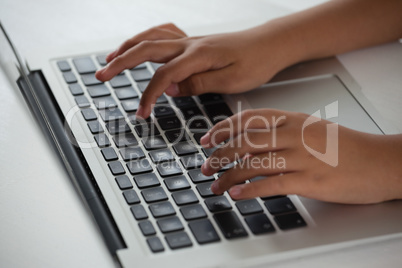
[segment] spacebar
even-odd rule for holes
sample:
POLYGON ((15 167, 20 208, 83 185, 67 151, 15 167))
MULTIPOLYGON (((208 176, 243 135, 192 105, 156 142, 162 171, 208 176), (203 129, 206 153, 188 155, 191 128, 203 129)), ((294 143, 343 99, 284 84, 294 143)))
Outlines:
POLYGON ((214 217, 216 221, 222 232, 227 239, 231 239, 236 238, 249 236, 248 235, 246 231, 235 212, 231 211, 227 211, 229 212, 219 213, 215 214, 214 217))

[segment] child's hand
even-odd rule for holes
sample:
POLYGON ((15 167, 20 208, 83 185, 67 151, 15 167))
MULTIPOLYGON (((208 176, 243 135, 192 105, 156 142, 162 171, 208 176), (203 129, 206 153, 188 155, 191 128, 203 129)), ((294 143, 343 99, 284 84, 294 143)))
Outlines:
POLYGON ((362 133, 322 120, 302 114, 266 109, 244 111, 215 125, 201 140, 201 144, 205 147, 210 147, 229 139, 228 143, 216 150, 202 166, 202 172, 206 175, 211 175, 219 171, 223 166, 235 160, 242 159, 241 163, 223 173, 211 188, 216 195, 228 190, 231 196, 236 199, 243 199, 264 196, 294 194, 330 202, 361 204, 372 203, 395 199, 402 198, 402 167, 400 161, 402 157, 402 135, 385 136, 362 133), (249 183, 240 183, 258 176, 263 176, 266 178, 249 183), (312 150, 323 154, 315 156, 312 150), (310 124, 314 118, 318 121, 310 124))
POLYGON ((156 99, 164 92, 171 96, 179 96, 196 95, 209 92, 228 93, 235 93, 252 89, 268 81, 275 73, 294 62, 291 58, 295 50, 286 50, 282 48, 291 42, 289 37, 284 37, 286 30, 282 31, 277 27, 262 26, 240 32, 199 37, 187 37, 182 31, 172 24, 168 24, 153 28, 138 35, 127 41, 116 51, 107 56, 109 63, 105 68, 97 72, 96 76, 100 80, 105 81, 109 80, 125 69, 131 68, 145 61, 164 63, 156 72, 148 87, 142 96, 138 115, 144 118, 148 117, 151 111, 151 105, 155 103, 156 99))

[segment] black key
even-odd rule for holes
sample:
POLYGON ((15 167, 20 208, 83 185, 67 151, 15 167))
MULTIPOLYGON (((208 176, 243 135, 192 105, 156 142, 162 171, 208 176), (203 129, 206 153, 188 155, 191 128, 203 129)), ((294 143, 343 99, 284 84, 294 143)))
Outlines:
POLYGON ((174 145, 173 148, 177 155, 181 156, 184 155, 189 154, 198 153, 198 150, 193 143, 187 142, 181 142, 174 145))
POLYGON ((195 132, 193 136, 196 141, 200 146, 201 143, 200 142, 201 138, 208 132, 197 132, 196 134, 195 132))
POLYGON ((173 207, 170 203, 171 202, 162 202, 158 203, 149 205, 149 208, 152 214, 155 218, 169 216, 175 215, 176 213, 173 207))
POLYGON ((193 205, 185 206, 180 208, 180 210, 183 216, 186 220, 191 220, 203 218, 207 217, 207 215, 205 211, 201 205, 199 204, 195 204, 193 205))
POLYGON ((198 96, 199 99, 201 103, 206 104, 204 103, 218 102, 222 102, 223 100, 223 99, 222 95, 218 94, 210 93, 206 93, 208 94, 203 94, 198 96))
POLYGON ((181 191, 173 193, 172 196, 176 204, 180 206, 199 202, 197 197, 192 190, 183 190, 185 191, 181 191))
POLYGON ((135 69, 130 71, 131 74, 133 79, 136 81, 141 81, 150 80, 152 77, 152 73, 147 69, 135 69))
POLYGON ((225 196, 216 196, 207 199, 204 201, 208 208, 211 212, 218 212, 232 209, 232 207, 228 200, 225 196))
POLYGON ((194 170, 190 170, 188 173, 191 179, 194 183, 199 183, 204 182, 216 180, 214 176, 206 176, 202 174, 201 169, 196 169, 194 170))
POLYGON ((147 159, 140 159, 142 160, 137 160, 131 161, 127 163, 127 166, 129 170, 132 175, 135 175, 152 171, 153 170, 152 167, 147 159))
POLYGON ((151 251, 155 253, 159 252, 163 252, 164 250, 163 244, 161 242, 159 238, 160 237, 152 237, 147 239, 148 246, 150 247, 151 251))
POLYGON ((77 58, 73 59, 73 62, 78 72, 78 73, 83 74, 88 73, 92 73, 96 72, 97 69, 95 65, 90 57, 85 57, 83 58, 77 58))
POLYGON ((145 91, 149 83, 149 81, 144 81, 138 82, 137 80, 137 85, 139 89, 141 92, 142 93, 145 91))
POLYGON ((161 104, 168 103, 168 101, 165 95, 166 94, 162 94, 161 96, 157 98, 156 103, 157 104, 161 104))
POLYGON ((127 147, 119 150, 122 157, 125 161, 134 160, 140 159, 145 157, 145 155, 143 151, 140 147, 127 147))
POLYGON ((101 85, 88 86, 87 88, 89 95, 93 98, 106 96, 110 95, 110 92, 108 88, 103 84, 99 84, 101 85))
POLYGON ((133 178, 136 184, 140 189, 148 187, 159 186, 160 184, 159 180, 155 174, 153 173, 147 173, 149 174, 145 174, 134 176, 134 178, 133 178))
POLYGON ((84 85, 86 86, 90 86, 102 84, 104 83, 96 78, 94 73, 90 73, 92 74, 85 74, 81 75, 81 79, 84 85))
POLYGON ((186 96, 188 97, 177 97, 173 98, 173 100, 175 104, 178 108, 181 108, 191 106, 195 106, 196 104, 192 97, 186 96))
POLYGON ((116 182, 121 190, 129 189, 133 188, 133 186, 129 178, 125 175, 122 175, 115 178, 116 182))
POLYGON ((143 206, 139 204, 137 205, 131 206, 130 209, 132 213, 136 220, 148 219, 148 216, 143 206))
POLYGON ((287 214, 275 216, 274 220, 278 225, 280 229, 285 230, 302 227, 306 226, 306 223, 299 213, 290 213, 292 214, 287 214))
POLYGON ((215 229, 209 219, 205 219, 201 220, 195 221, 189 223, 189 226, 198 243, 200 244, 204 244, 209 243, 220 241, 220 239, 215 229))
POLYGON ((144 236, 148 236, 156 234, 156 232, 151 222, 147 220, 145 221, 143 221, 139 222, 139 226, 144 236))
POLYGON ((106 128, 108 129, 109 133, 113 135, 121 133, 131 132, 131 130, 129 126, 126 122, 125 120, 118 120, 114 121, 111 121, 107 123, 106 124, 106 128))
POLYGON ((71 68, 69 64, 66 60, 60 60, 62 61, 58 61, 57 63, 59 70, 63 72, 70 71, 71 71, 71 68))
POLYGON ((192 118, 197 116, 197 119, 202 119, 204 116, 201 111, 197 106, 195 106, 191 107, 181 108, 181 111, 185 120, 190 120, 192 118))
POLYGON ((72 95, 77 96, 75 95, 80 95, 84 94, 84 92, 81 86, 79 85, 81 84, 74 83, 76 84, 71 84, 69 85, 69 89, 72 95))
POLYGON ((116 89, 115 92, 118 99, 122 100, 127 99, 136 98, 138 97, 138 93, 130 86, 126 87, 124 87, 116 89))
POLYGON ((153 110, 155 117, 162 117, 175 115, 175 113, 172 107, 164 105, 159 105, 161 106, 155 106, 153 110))
POLYGON ((86 97, 87 96, 81 95, 83 96, 79 96, 75 97, 75 101, 77 104, 79 108, 83 108, 91 106, 90 105, 90 103, 86 97))
POLYGON ((160 229, 163 233, 167 233, 170 232, 183 230, 184 228, 180 220, 177 216, 173 216, 173 217, 166 218, 158 220, 157 223, 160 229))
POLYGON ((113 108, 118 106, 114 99, 110 96, 106 96, 104 97, 94 98, 93 101, 97 109, 113 108))
POLYGON ((207 148, 202 148, 202 152, 203 151, 205 156, 207 157, 211 156, 213 152, 217 150, 219 147, 211 147, 213 148, 209 148, 205 149, 207 148))
POLYGON ((145 61, 144 63, 142 63, 138 65, 133 68, 132 69, 132 70, 137 69, 142 69, 147 68, 145 61))
POLYGON ((209 104, 204 106, 206 112, 209 118, 213 124, 215 124, 233 115, 233 114, 229 107, 226 103, 216 103, 214 104, 209 104))
POLYGON ((205 182, 207 183, 198 184, 196 187, 196 188, 201 196, 205 198, 205 197, 209 197, 214 196, 216 195, 211 191, 211 186, 213 182, 205 182))
POLYGON ((123 195, 128 205, 129 204, 136 204, 140 203, 140 200, 137 194, 134 190, 128 190, 123 192, 123 195))
POLYGON ((270 213, 273 214, 278 214, 296 211, 296 208, 288 197, 285 197, 281 198, 273 199, 265 201, 265 205, 270 213))
POLYGON ((120 110, 117 108, 111 108, 113 109, 108 109, 100 110, 99 113, 102 118, 105 122, 109 122, 110 121, 123 119, 124 117, 120 110))
POLYGON ((151 117, 149 117, 146 119, 141 118, 139 117, 137 118, 135 114, 131 114, 127 116, 129 117, 128 118, 131 124, 132 123, 134 125, 139 125, 151 123, 151 117))
POLYGON ((168 199, 168 198, 165 192, 162 187, 155 187, 157 188, 152 188, 143 190, 141 193, 146 202, 149 203, 153 202, 164 201, 168 199))
POLYGON ((145 149, 150 150, 160 149, 168 147, 167 146, 167 145, 163 138, 160 136, 154 136, 152 137, 148 137, 143 139, 142 141, 144 145, 145 149))
POLYGON ((112 147, 107 147, 109 148, 105 148, 101 150, 101 152, 105 160, 108 161, 117 160, 118 158, 118 157, 115 151, 112 147))
POLYGON ((170 161, 174 159, 174 156, 170 150, 170 149, 165 148, 167 149, 164 149, 152 151, 149 154, 151 158, 151 160, 155 163, 165 162, 166 161, 170 161))
POLYGON ((125 171, 122 165, 119 161, 112 161, 114 162, 109 162, 108 164, 109 168, 111 171, 113 175, 120 175, 125 173, 125 171))
POLYGON ((209 127, 208 123, 206 119, 206 118, 202 119, 196 119, 188 121, 188 127, 190 131, 190 132, 195 133, 201 133, 199 132, 205 133, 208 131, 209 127))
POLYGON ((182 173, 182 171, 179 165, 176 161, 170 161, 172 162, 167 162, 161 163, 157 165, 157 169, 160 175, 163 177, 179 175, 183 174, 182 173))
POLYGON ((263 212, 263 210, 261 206, 256 199, 252 199, 248 200, 244 200, 238 201, 236 202, 236 206, 242 215, 244 215, 256 213, 263 212))
POLYGON ((180 233, 175 233, 166 235, 165 238, 168 244, 171 249, 177 249, 187 247, 191 247, 192 245, 192 243, 187 233, 183 232, 178 232, 180 233))
POLYGON ((118 75, 111 79, 110 82, 110 83, 113 88, 124 87, 131 86, 131 82, 129 80, 126 76, 125 74, 121 74, 123 75, 118 75))
POLYGON ((173 191, 186 189, 190 188, 190 185, 185 176, 181 175, 181 176, 172 177, 168 178, 165 179, 164 182, 167 187, 169 191, 173 191))
POLYGON ((101 66, 103 66, 107 65, 106 56, 108 55, 99 55, 97 56, 96 57, 96 58, 98 62, 101 66))
POLYGON ((69 71, 63 73, 63 77, 66 83, 70 84, 71 83, 77 83, 77 79, 73 72, 69 71))
POLYGON ((118 136, 114 136, 113 139, 115 143, 118 148, 132 146, 138 145, 138 142, 134 135, 131 133, 126 133, 118 136))
POLYGON ((177 143, 183 141, 190 140, 188 135, 184 128, 180 128, 182 129, 177 129, 166 131, 165 134, 166 137, 170 143, 177 143))
POLYGON ((104 132, 103 128, 102 127, 98 121, 89 121, 87 124, 92 134, 96 134, 99 133, 104 132))
POLYGON ((139 106, 140 100, 137 98, 133 99, 131 99, 125 100, 121 102, 123 109, 127 112, 132 112, 137 111, 137 110, 139 106))
POLYGON ((182 128, 182 125, 179 119, 176 116, 172 116, 174 117, 162 118, 158 119, 158 122, 162 130, 168 130, 182 128))
POLYGON ((253 215, 245 217, 245 220, 250 229, 253 233, 257 235, 260 234, 272 232, 276 232, 274 227, 268 218, 265 214, 255 214, 257 215, 253 215))
POLYGON ((146 137, 160 135, 160 133, 158 129, 155 124, 151 123, 146 124, 136 125, 134 129, 139 137, 146 137))
POLYGON ((198 168, 204 163, 204 159, 201 154, 195 154, 193 155, 180 157, 182 158, 180 160, 185 169, 189 169, 198 168))
POLYGON ((221 230, 224 235, 227 239, 230 239, 244 237, 248 236, 248 235, 244 227, 238 217, 234 211, 230 211, 226 212, 214 214, 214 218, 221 230))
POLYGON ((106 147, 110 146, 110 142, 108 138, 104 133, 102 133, 94 135, 94 138, 98 146, 102 148, 102 147, 106 147))

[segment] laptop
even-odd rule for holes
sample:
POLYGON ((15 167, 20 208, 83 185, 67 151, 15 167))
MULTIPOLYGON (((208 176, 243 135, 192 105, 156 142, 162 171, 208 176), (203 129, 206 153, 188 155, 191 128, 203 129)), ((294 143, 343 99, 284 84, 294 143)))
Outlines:
POLYGON ((58 153, 66 171, 94 217, 112 256, 122 267, 178 267, 252 267, 283 259, 379 240, 402 231, 401 200, 366 206, 353 206, 332 204, 294 196, 272 196, 243 201, 232 200, 229 195, 214 196, 208 187, 220 174, 205 178, 199 171, 200 163, 212 152, 202 149, 198 142, 200 135, 215 123, 220 116, 228 116, 247 108, 273 108, 318 115, 353 129, 378 134, 392 134, 392 130, 364 97, 357 84, 335 57, 296 65, 280 73, 269 83, 247 93, 232 95, 207 95, 176 99, 163 96, 158 102, 149 122, 134 118, 136 106, 144 88, 158 66, 149 62, 125 71, 112 81, 103 84, 93 79, 93 72, 105 64, 104 57, 111 48, 103 48, 68 54, 55 52, 47 58, 40 57, 28 63, 23 61, 2 26, 1 66, 18 85, 36 119, 58 153), (203 120, 188 124, 193 114, 200 115, 203 120))

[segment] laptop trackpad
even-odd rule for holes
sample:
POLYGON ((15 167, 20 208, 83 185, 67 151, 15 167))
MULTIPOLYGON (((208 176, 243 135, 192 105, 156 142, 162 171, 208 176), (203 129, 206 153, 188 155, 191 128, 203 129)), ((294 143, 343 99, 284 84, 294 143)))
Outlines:
POLYGON ((381 131, 362 107, 356 100, 349 91, 339 80, 336 76, 322 76, 305 79, 289 81, 264 85, 259 88, 253 90, 242 94, 232 95, 230 102, 233 111, 237 111, 252 108, 270 108, 312 114, 321 110, 321 117, 330 121, 337 122, 341 125, 360 131, 376 134, 382 134, 381 131), (329 112, 330 107, 330 115, 325 114, 329 112))

